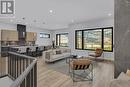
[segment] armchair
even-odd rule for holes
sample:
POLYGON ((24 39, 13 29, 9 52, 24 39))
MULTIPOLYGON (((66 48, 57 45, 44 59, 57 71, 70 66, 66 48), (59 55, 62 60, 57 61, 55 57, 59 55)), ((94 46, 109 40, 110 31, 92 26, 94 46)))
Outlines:
POLYGON ((92 81, 93 79, 93 70, 92 61, 87 59, 75 59, 71 62, 70 63, 70 67, 71 73, 70 71, 71 75, 72 78, 74 82, 75 81, 78 79, 81 80, 85 81, 83 80, 92 81), (76 73, 76 71, 79 72, 79 71, 83 73, 76 73))
POLYGON ((103 49, 99 48, 96 49, 94 54, 89 54, 89 56, 95 58, 93 59, 98 61, 99 60, 104 60, 102 59, 97 59, 103 55, 103 49))

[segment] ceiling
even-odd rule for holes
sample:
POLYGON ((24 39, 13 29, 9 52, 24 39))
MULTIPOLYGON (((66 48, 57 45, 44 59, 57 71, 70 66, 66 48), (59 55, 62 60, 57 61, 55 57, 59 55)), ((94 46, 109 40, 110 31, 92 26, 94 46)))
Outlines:
POLYGON ((114 11, 114 0, 15 0, 15 18, 0 18, 0 21, 5 22, 13 23, 15 24, 19 23, 24 24, 41 28, 50 29, 57 29, 64 28, 68 27, 68 24, 75 23, 92 20, 102 18, 108 18, 113 17, 114 11))

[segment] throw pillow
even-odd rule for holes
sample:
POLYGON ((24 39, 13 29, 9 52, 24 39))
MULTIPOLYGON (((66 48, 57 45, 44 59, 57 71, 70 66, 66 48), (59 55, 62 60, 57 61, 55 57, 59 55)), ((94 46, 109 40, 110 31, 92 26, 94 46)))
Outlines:
POLYGON ((130 70, 128 69, 126 73, 129 77, 130 75, 130 70))
POLYGON ((120 80, 130 80, 130 77, 123 72, 122 72, 117 79, 120 80))
POLYGON ((61 54, 61 53, 60 49, 59 51, 56 51, 56 54, 61 54))

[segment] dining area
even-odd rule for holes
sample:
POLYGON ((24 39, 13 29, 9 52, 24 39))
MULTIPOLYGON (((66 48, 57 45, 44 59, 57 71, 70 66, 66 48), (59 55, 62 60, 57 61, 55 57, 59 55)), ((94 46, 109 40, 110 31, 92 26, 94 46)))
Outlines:
POLYGON ((33 57, 38 57, 42 56, 42 52, 44 51, 44 46, 16 46, 18 47, 14 47, 10 48, 10 51, 16 52, 21 54, 25 54, 25 55, 33 57))

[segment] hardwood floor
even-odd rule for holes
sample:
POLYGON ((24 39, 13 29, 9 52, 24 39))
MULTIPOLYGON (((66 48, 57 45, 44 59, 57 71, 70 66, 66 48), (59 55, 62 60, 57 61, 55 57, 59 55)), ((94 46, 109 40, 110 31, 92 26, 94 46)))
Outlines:
MULTIPOLYGON (((86 87, 87 84, 88 83, 89 85, 88 81, 87 83, 85 82, 81 82, 83 83, 79 82, 78 84, 73 84, 72 78, 71 77, 56 71, 52 70, 49 69, 45 67, 47 65, 43 63, 44 62, 39 60, 38 63, 38 87, 44 87, 42 86, 47 87, 86 87)), ((87 86, 87 87, 91 87, 92 86, 87 86)))
POLYGON ((7 67, 6 69, 7 66, 6 62, 7 64, 7 58, 5 57, 0 57, 0 76, 1 76, 5 75, 7 70, 6 71, 7 67))
POLYGON ((113 63, 107 62, 102 63, 98 63, 96 62, 94 66, 94 78, 93 82, 84 81, 82 82, 73 82, 71 77, 70 76, 59 72, 48 68, 46 63, 43 63, 45 62, 41 59, 38 59, 37 68, 38 66, 37 70, 38 68, 37 75, 38 73, 38 78, 37 83, 38 81, 38 87, 110 87, 108 86, 110 82, 114 77, 114 67, 113 63))
MULTIPOLYGON (((39 58, 37 64, 37 73, 38 77, 37 81, 38 87, 110 87, 108 86, 111 80, 113 80, 114 76, 114 64, 111 62, 99 62, 101 63, 95 62, 93 72, 94 72, 93 81, 93 82, 84 81, 78 82, 73 82, 71 77, 68 75, 60 72, 54 69, 50 68, 48 68, 48 64, 45 63, 42 58, 39 58)), ((2 69, 2 71, 5 71, 5 66, 6 68, 5 62, 8 62, 4 59, 0 60, 0 69, 2 69)), ((51 64, 52 66, 55 64, 51 64)), ((57 63, 56 61, 55 63, 57 63)))

